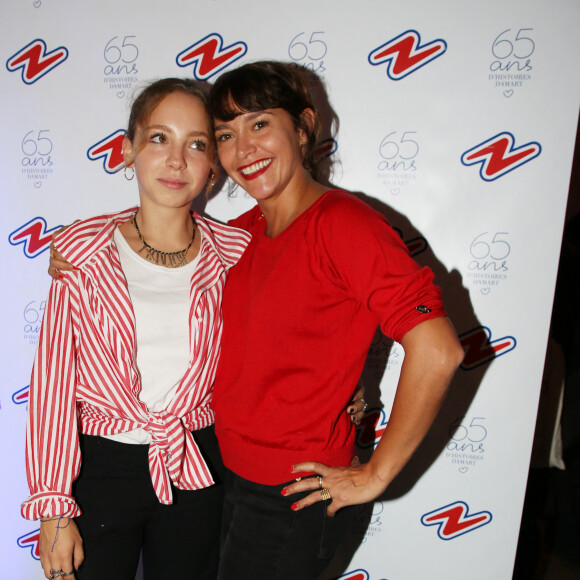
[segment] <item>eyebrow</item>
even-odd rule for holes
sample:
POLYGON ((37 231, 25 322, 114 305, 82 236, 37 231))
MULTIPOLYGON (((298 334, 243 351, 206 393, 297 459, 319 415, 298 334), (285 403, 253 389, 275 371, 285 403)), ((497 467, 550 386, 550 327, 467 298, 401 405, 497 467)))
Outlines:
MULTIPOLYGON (((169 126, 157 124, 152 124, 154 125, 149 125, 143 128, 143 131, 148 131, 156 129, 158 130, 162 130, 169 133, 173 133, 174 132, 169 126)), ((188 133, 188 136, 202 136, 209 137, 207 132, 203 131, 192 131, 188 133)))
MULTIPOLYGON (((265 109, 259 111, 251 112, 244 113, 242 112, 233 119, 241 115, 247 115, 246 120, 251 121, 264 114, 269 115, 273 115, 273 113, 265 109)), ((214 126, 214 131, 226 129, 230 121, 227 121, 214 126)))

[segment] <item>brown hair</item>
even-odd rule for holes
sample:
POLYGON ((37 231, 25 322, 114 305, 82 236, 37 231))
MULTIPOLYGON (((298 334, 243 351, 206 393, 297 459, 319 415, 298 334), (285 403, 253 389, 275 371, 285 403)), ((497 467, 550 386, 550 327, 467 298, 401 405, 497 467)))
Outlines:
POLYGON ((223 74, 216 80, 209 93, 209 111, 213 119, 229 121, 244 112, 256 112, 266 109, 281 108, 290 114, 296 129, 302 129, 308 138, 303 155, 303 165, 315 178, 318 162, 315 153, 321 122, 305 78, 300 68, 292 64, 273 61, 259 61, 244 65, 223 74), (315 122, 311 128, 300 114, 307 108, 312 109, 315 115, 315 122))
MULTIPOLYGON (((172 93, 179 92, 197 98, 203 104, 206 116, 208 131, 208 144, 206 152, 209 160, 212 173, 208 183, 208 192, 214 184, 217 178, 218 170, 216 159, 216 150, 212 118, 209 112, 206 92, 201 88, 200 84, 192 79, 186 79, 170 77, 154 81, 143 89, 134 100, 131 109, 126 136, 134 144, 137 130, 147 124, 153 112, 165 97, 172 93)), ((134 157, 144 145, 136 142, 133 157, 134 157)))

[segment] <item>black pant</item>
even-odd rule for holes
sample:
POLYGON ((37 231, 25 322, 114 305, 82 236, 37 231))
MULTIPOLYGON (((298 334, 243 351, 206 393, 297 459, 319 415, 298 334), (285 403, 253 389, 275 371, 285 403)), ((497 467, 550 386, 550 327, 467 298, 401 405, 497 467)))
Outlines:
POLYGON ((339 547, 351 524, 353 507, 343 508, 333 518, 326 515, 326 502, 320 502, 296 512, 291 510, 291 505, 310 492, 283 497, 280 492, 286 484, 273 486, 261 485, 244 479, 228 471, 226 482, 226 497, 224 507, 224 524, 222 532, 222 551, 218 579, 223 580, 254 580, 258 578, 266 580, 313 580, 321 574, 339 547))
POLYGON ((76 576, 79 580, 134 580, 141 550, 143 554, 144 579, 162 580, 166 578, 215 580, 219 555, 219 538, 223 500, 223 467, 213 427, 192 433, 210 468, 216 485, 202 490, 184 491, 172 487, 173 505, 164 505, 159 502, 150 479, 148 463, 148 445, 136 445, 121 443, 97 436, 81 435, 82 469, 72 491, 84 514, 75 519, 82 535, 85 559, 76 576))

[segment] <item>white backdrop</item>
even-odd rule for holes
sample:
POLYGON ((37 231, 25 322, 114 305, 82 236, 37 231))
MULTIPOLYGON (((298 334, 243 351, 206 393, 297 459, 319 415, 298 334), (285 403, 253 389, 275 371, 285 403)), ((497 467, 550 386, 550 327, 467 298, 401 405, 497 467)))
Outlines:
MULTIPOLYGON (((331 181, 362 197, 391 220, 421 264, 432 266, 468 355, 437 423, 412 461, 381 501, 361 509, 351 544, 361 543, 354 556, 346 548, 337 573, 354 580, 478 579, 511 578, 540 387, 577 120, 580 90, 578 71, 580 4, 572 0, 490 0, 482 4, 459 1, 388 3, 382 1, 302 0, 276 5, 255 0, 142 1, 4 0, 0 8, 0 51, 6 65, 0 75, 3 102, 0 159, 3 187, 2 381, 0 395, 0 455, 2 459, 0 513, 0 567, 16 579, 42 578, 37 552, 38 524, 21 519, 18 506, 27 495, 23 454, 27 390, 49 278, 46 274, 50 230, 79 218, 127 207, 136 202, 135 185, 124 181, 118 158, 119 131, 125 127, 130 95, 145 81, 164 76, 193 76, 211 81, 220 71, 261 57, 291 61, 317 72, 324 85, 319 97, 326 102, 327 142, 334 168, 331 181)), ((364 376, 372 406, 358 437, 362 454, 371 447, 387 420, 403 351, 378 334, 371 348, 364 376)), ((254 203, 241 193, 231 199, 222 191, 204 209, 210 216, 226 221, 254 203)))

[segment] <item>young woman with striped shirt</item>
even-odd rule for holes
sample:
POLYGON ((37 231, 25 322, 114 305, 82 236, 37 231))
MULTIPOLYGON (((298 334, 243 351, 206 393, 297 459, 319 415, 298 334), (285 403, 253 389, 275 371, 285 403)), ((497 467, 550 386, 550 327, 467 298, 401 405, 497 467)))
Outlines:
POLYGON ((124 146, 128 177, 134 170, 140 198, 138 207, 77 222, 55 238, 56 249, 75 267, 74 271, 63 271, 51 285, 30 386, 26 463, 31 496, 22 506, 23 517, 41 520, 40 557, 46 577, 133 579, 142 549, 145 578, 215 579, 218 558, 220 516, 223 499, 220 455, 214 433, 210 402, 222 331, 221 301, 228 270, 238 261, 250 238, 249 234, 190 213, 191 201, 213 183, 216 174, 214 138, 203 95, 192 80, 164 79, 145 88, 133 105, 124 146))

